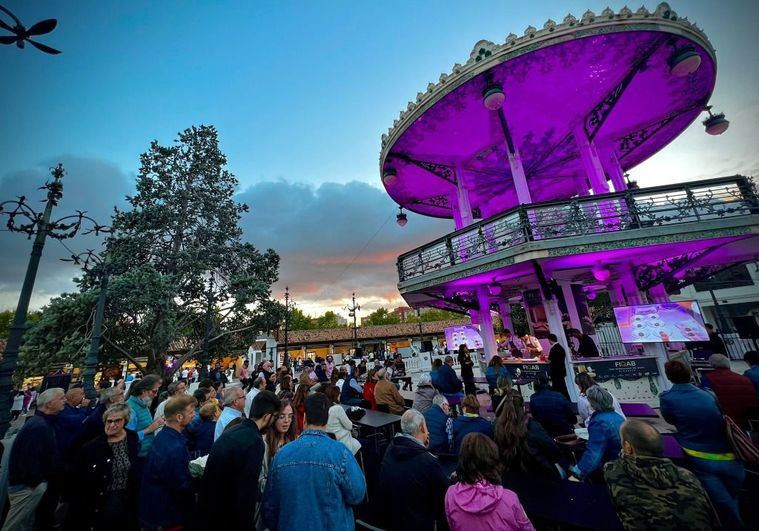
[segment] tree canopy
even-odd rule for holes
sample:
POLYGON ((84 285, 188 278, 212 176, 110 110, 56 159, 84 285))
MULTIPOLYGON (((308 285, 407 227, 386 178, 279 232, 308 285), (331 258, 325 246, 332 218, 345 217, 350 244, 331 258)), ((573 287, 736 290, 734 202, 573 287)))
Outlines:
MULTIPOLYGON (((153 140, 148 151, 142 154, 135 194, 127 197, 128 208, 115 210, 112 223, 113 233, 105 243, 106 268, 110 276, 103 339, 104 353, 132 359, 147 358, 146 372, 160 373, 168 355, 178 357, 174 367, 187 359, 195 357, 204 361, 231 348, 244 348, 255 332, 276 328, 284 314, 279 304, 271 300, 271 284, 278 279, 279 256, 272 248, 262 252, 248 242, 243 242, 239 219, 249 208, 233 199, 238 180, 226 168, 226 157, 219 148, 218 134, 214 127, 200 125, 181 132, 173 145, 164 146, 153 140)), ((73 353, 76 341, 75 329, 80 335, 90 315, 99 290, 98 271, 87 271, 79 281, 80 294, 65 295, 53 300, 43 311, 44 326, 29 332, 26 351, 44 352, 46 357, 73 353), (53 316, 62 312, 67 317, 68 332, 51 324, 53 316)))

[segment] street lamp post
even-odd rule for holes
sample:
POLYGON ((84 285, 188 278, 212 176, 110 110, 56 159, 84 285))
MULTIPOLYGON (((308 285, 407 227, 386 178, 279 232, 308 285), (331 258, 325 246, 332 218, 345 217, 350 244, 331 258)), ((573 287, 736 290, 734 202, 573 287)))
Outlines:
POLYGON ((62 197, 63 193, 62 179, 65 173, 63 166, 60 164, 51 169, 52 180, 46 182, 42 189, 47 190, 46 206, 41 214, 30 207, 24 195, 17 199, 0 203, 0 213, 8 216, 7 227, 9 231, 26 233, 30 239, 34 235, 34 242, 7 343, 0 366, 0 439, 4 436, 10 425, 11 419, 10 409, 12 405, 13 375, 18 363, 18 356, 26 326, 27 313, 40 261, 47 236, 62 240, 72 238, 81 231, 83 221, 87 220, 93 223, 94 228, 85 232, 98 234, 108 230, 80 211, 75 214, 51 221, 52 211, 62 197), (26 222, 19 222, 18 218, 23 218, 26 222))
POLYGON ((102 327, 107 296, 107 288, 110 274, 107 261, 91 250, 86 251, 63 261, 70 261, 78 265, 82 265, 83 269, 95 272, 99 280, 99 292, 88 353, 86 357, 82 378, 86 398, 91 400, 97 397, 94 381, 99 361, 99 353, 102 334, 102 327))
POLYGON ((283 365, 289 368, 289 343, 288 339, 289 327, 289 321, 290 313, 289 304, 290 300, 289 293, 289 288, 290 287, 286 286, 285 295, 285 313, 284 342, 284 346, 283 365))
POLYGON ((357 334, 357 319, 356 312, 361 310, 360 305, 356 304, 355 292, 353 292, 352 297, 352 306, 348 307, 347 305, 344 309, 348 311, 349 317, 353 317, 353 334, 354 354, 358 347, 357 334))

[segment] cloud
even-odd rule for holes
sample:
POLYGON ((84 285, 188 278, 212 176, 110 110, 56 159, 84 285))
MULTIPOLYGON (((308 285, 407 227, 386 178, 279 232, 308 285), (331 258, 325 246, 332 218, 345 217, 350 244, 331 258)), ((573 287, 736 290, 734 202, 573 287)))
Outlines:
MULTIPOLYGON (((102 224, 108 225, 115 205, 124 205, 125 195, 133 191, 133 180, 114 165, 104 160, 63 155, 42 163, 36 167, 3 175, 0 179, 0 201, 6 201, 22 195, 26 196, 29 205, 40 212, 44 207, 45 191, 37 189, 50 177, 49 168, 61 161, 67 173, 63 179, 63 198, 53 212, 52 219, 56 220, 81 210, 102 224)), ((38 308, 51 298, 74 287, 72 280, 80 271, 70 263, 61 262, 60 259, 71 255, 64 245, 77 253, 90 249, 99 249, 100 239, 92 235, 80 235, 75 238, 61 242, 52 238, 47 238, 37 276, 31 304, 32 308, 38 308)), ((0 309, 15 308, 29 259, 32 243, 24 234, 3 230, 0 234, 0 272, 0 309)), ((2 223, 4 229, 7 217, 3 216, 2 223)))
MULTIPOLYGON (((396 287, 397 281, 396 259, 399 254, 440 236, 453 229, 452 221, 429 219, 409 213, 409 224, 402 229, 394 222, 397 208, 384 191, 363 182, 327 183, 315 186, 278 180, 261 182, 238 193, 236 199, 249 205, 252 210, 241 219, 245 239, 261 249, 274 248, 281 256, 280 280, 274 288, 274 296, 281 297, 286 284, 301 309, 315 315, 330 309, 340 312, 355 291, 364 315, 380 306, 391 307, 403 304, 396 287)), ((134 180, 109 162, 81 157, 63 156, 30 169, 5 175, 0 181, 0 197, 6 200, 23 194, 33 200, 36 207, 42 208, 43 192, 37 189, 49 176, 49 167, 60 160, 68 171, 64 179, 64 198, 54 212, 54 217, 60 217, 79 209, 85 210, 101 223, 108 224, 114 205, 124 206, 124 196, 134 192, 134 180)), ((80 271, 69 263, 60 262, 69 253, 60 242, 48 238, 35 285, 32 307, 38 308, 54 296, 74 288, 72 280, 80 271)), ((20 234, 0 232, 0 245, 4 251, 0 256, 0 308, 15 308, 31 248, 31 241, 20 234)), ((98 242, 93 236, 79 236, 63 243, 75 252, 98 247, 98 242)))
POLYGON ((280 295, 286 285, 301 308, 316 315, 327 309, 341 310, 349 301, 354 290, 364 314, 381 306, 390 307, 403 303, 395 287, 398 280, 395 262, 398 255, 453 230, 453 221, 431 219, 409 213, 409 223, 403 229, 395 223, 396 205, 383 190, 362 182, 355 181, 344 184, 329 183, 313 186, 279 180, 259 183, 238 194, 238 199, 251 206, 251 212, 244 217, 242 223, 246 238, 260 248, 274 247, 281 255, 280 281, 275 288, 275 294, 280 295))

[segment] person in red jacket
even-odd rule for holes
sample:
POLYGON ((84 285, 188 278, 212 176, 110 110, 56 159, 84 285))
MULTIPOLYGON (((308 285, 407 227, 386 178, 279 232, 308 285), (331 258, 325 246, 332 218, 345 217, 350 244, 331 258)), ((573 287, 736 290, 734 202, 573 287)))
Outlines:
POLYGON ((753 385, 750 379, 731 370, 729 360, 724 354, 714 354, 709 357, 709 362, 714 370, 706 374, 702 379, 702 385, 706 388, 711 389, 715 394, 723 413, 727 415, 741 428, 747 428, 747 414, 749 409, 756 404, 757 400, 753 385))
POLYGON ((367 379, 363 387, 363 398, 371 404, 371 409, 376 410, 378 409, 374 393, 377 382, 377 378, 376 375, 377 369, 370 369, 367 375, 367 379))

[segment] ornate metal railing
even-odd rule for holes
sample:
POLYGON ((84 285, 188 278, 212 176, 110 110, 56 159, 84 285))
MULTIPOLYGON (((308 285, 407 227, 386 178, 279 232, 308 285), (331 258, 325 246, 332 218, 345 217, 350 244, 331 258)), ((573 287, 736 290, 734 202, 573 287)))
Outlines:
POLYGON ((719 218, 742 216, 748 214, 759 214, 759 197, 752 181, 742 175, 685 183, 640 189, 597 196, 580 197, 565 201, 524 205, 464 228, 400 256, 397 262, 400 282, 485 256, 531 241, 539 241, 598 233, 616 232, 650 227, 697 222, 719 218))

